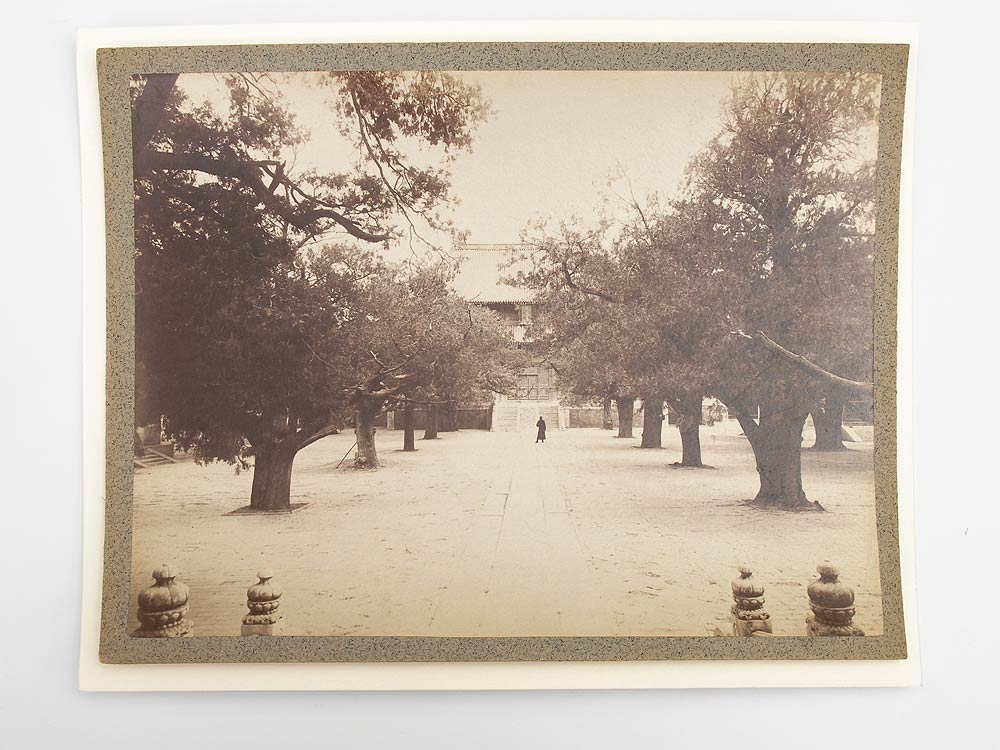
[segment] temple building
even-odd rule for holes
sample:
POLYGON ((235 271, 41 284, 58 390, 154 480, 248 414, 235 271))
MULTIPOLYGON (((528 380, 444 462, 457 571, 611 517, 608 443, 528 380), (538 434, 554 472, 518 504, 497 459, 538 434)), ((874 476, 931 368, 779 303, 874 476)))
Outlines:
MULTIPOLYGON (((454 247, 453 252, 459 264, 453 287, 460 296, 474 304, 481 305, 497 313, 510 328, 517 343, 526 343, 526 330, 532 318, 532 292, 513 283, 518 273, 530 271, 529 246, 517 244, 495 245, 462 244, 454 247)), ((519 372, 516 390, 510 394, 496 396, 493 407, 491 429, 497 431, 510 431, 533 428, 539 416, 543 416, 551 429, 565 429, 566 416, 560 405, 555 372, 548 363, 541 361, 519 372)))

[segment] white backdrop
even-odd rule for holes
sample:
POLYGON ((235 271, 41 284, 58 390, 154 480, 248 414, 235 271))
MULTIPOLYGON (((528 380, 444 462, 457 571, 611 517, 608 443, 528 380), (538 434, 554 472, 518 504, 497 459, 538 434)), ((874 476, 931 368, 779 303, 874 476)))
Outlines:
POLYGON ((994 48, 997 14, 968 3, 845 2, 808 8, 800 2, 617 3, 613 6, 579 0, 571 11, 541 0, 480 9, 455 1, 330 7, 306 2, 176 0, 155 6, 99 0, 82 7, 66 2, 7 5, 1 12, 7 37, 0 49, 4 62, 2 211, 5 288, 0 296, 5 367, 0 370, 3 392, 0 575, 0 738, 12 747, 223 747, 334 745, 348 747, 583 747, 726 746, 747 741, 769 747, 873 747, 884 744, 982 746, 988 744, 998 613, 994 558, 985 554, 997 525, 997 491, 992 476, 993 399, 996 335, 987 307, 996 293, 998 265, 993 227, 997 170, 994 48), (921 22, 914 183, 914 337, 917 553, 924 688, 855 690, 360 694, 89 694, 76 691, 81 565, 80 222, 74 32, 82 26, 495 18, 602 17, 747 18, 751 7, 757 20, 915 20, 921 22))

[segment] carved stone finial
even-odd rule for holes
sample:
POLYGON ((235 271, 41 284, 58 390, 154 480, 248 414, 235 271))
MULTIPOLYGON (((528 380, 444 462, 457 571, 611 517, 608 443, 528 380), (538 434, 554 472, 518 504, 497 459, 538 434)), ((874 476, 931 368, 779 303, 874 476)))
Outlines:
POLYGON ((731 585, 734 602, 731 608, 731 616, 734 636, 750 636, 756 633, 772 633, 772 626, 769 614, 763 609, 765 601, 763 597, 764 589, 753 578, 752 570, 746 566, 739 567, 740 577, 734 580, 731 585))
POLYGON ((853 618, 855 614, 853 590, 839 580, 840 570, 828 562, 824 561, 815 568, 821 577, 809 584, 807 588, 812 614, 806 619, 808 636, 863 636, 865 632, 853 625, 853 618))
POLYGON ((250 587, 247 591, 247 605, 249 612, 243 617, 241 631, 241 635, 282 635, 284 631, 284 620, 283 615, 278 613, 282 592, 272 581, 273 575, 271 571, 265 568, 257 573, 258 582, 250 587))
POLYGON ((138 597, 138 618, 141 626, 132 634, 138 637, 176 637, 193 635, 193 624, 186 616, 188 611, 189 589, 185 584, 176 580, 179 572, 174 566, 164 563, 152 572, 155 583, 142 591, 138 597))

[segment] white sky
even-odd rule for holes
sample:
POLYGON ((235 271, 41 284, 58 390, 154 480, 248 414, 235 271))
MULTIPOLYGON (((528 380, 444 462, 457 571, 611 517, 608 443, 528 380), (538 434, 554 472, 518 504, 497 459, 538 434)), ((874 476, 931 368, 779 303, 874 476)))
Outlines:
POLYGON ((620 167, 627 175, 638 198, 655 191, 670 193, 676 189, 691 158, 718 132, 721 106, 731 84, 733 74, 657 72, 512 72, 469 73, 468 78, 481 84, 485 93, 492 99, 497 113, 482 127, 473 152, 456 163, 454 172, 456 193, 463 202, 456 215, 457 223, 471 230, 471 242, 515 242, 528 220, 539 215, 587 215, 598 204, 598 193, 606 188, 609 176, 620 167))
MULTIPOLYGON (((736 74, 712 72, 588 72, 492 71, 459 73, 470 82, 479 83, 496 112, 480 128, 471 153, 461 153, 453 164, 453 194, 461 200, 452 217, 458 229, 469 229, 472 243, 515 243, 530 220, 541 216, 584 217, 593 212, 612 172, 623 169, 640 201, 650 192, 675 195, 688 162, 720 130, 720 113, 736 74)), ((311 140, 297 151, 295 167, 347 172, 355 157, 348 143, 339 134, 328 102, 333 90, 315 85, 319 73, 292 74, 281 86, 290 110, 311 134, 311 140)), ((222 79, 212 74, 184 74, 178 82, 196 104, 208 99, 218 107, 226 106, 222 79)), ((627 192, 627 185, 619 181, 615 189, 627 192)), ((446 238, 427 237, 447 244, 446 238)))

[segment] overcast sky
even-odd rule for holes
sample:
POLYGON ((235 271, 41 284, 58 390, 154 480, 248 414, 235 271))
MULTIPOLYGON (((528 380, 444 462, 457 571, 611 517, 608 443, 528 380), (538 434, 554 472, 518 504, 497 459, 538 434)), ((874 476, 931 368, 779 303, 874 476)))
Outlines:
MULTIPOLYGON (((719 130, 721 110, 736 73, 681 72, 561 72, 507 71, 460 73, 469 81, 479 83, 496 112, 481 126, 471 154, 462 153, 454 164, 453 193, 462 200, 452 216, 458 228, 470 230, 470 243, 516 243, 529 220, 539 216, 588 216, 599 203, 599 192, 607 189, 608 176, 620 168, 627 175, 636 196, 641 199, 650 192, 674 195, 689 161, 719 130)), ((311 140, 298 150, 296 168, 314 167, 321 171, 346 171, 354 156, 349 144, 338 134, 328 101, 333 91, 315 84, 319 74, 292 75, 282 89, 300 124, 311 132, 311 140)), ((224 106, 224 87, 217 75, 185 75, 178 82, 196 104, 206 99, 224 106)))
POLYGON ((655 72, 514 72, 469 73, 492 100, 497 113, 483 126, 472 153, 455 164, 455 188, 463 203, 456 215, 458 223, 471 231, 470 242, 515 242, 528 220, 538 215, 588 215, 598 203, 598 192, 606 189, 608 177, 620 167, 628 176, 637 197, 653 191, 672 192, 680 181, 688 161, 719 131, 721 106, 731 84, 732 74, 655 72))

